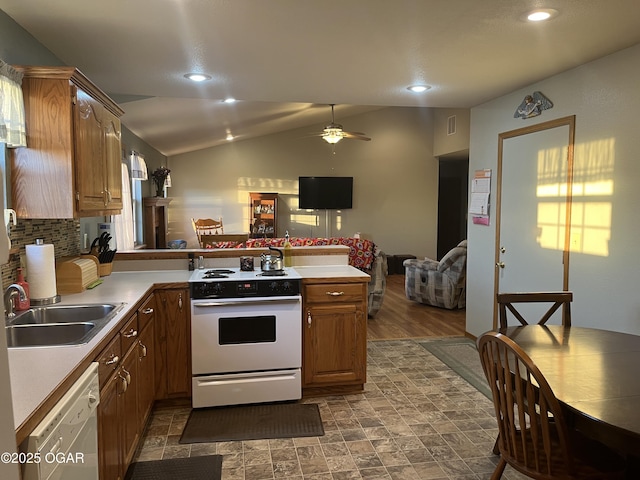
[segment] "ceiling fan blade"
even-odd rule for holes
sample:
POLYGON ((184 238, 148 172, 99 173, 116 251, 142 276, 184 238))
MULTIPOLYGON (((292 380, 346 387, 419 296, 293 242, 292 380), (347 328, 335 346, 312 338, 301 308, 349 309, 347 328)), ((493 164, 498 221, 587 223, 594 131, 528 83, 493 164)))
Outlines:
POLYGON ((371 138, 366 136, 364 133, 358 132, 343 132, 344 136, 344 138, 351 139, 356 139, 360 140, 369 141, 371 140, 371 138))

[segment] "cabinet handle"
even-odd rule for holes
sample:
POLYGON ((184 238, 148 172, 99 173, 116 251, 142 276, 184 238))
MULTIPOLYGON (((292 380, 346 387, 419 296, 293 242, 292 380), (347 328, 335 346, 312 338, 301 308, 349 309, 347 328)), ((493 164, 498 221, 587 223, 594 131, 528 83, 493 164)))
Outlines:
POLYGON ((122 370, 125 374, 124 380, 125 379, 128 385, 129 384, 131 383, 131 376, 130 372, 129 372, 123 367, 122 366, 122 370))
POLYGON ((119 373, 119 377, 121 380, 122 390, 122 394, 124 394, 127 390, 129 385, 125 377, 124 377, 120 374, 119 373))
POLYGON ((104 361, 105 365, 113 365, 118 363, 119 361, 119 356, 112 354, 110 358, 111 359, 104 361))
POLYGON ((309 310, 307 313, 307 318, 308 328, 311 328, 312 320, 311 313, 309 310))
POLYGON ((112 192, 111 194, 110 190, 105 191, 107 192, 107 202, 108 204, 112 202, 112 192))
POLYGON ((139 342, 139 345, 142 349, 142 356, 138 357, 141 359, 146 357, 147 355, 147 347, 141 342, 139 342))
POLYGON ((344 291, 337 292, 337 291, 332 292, 328 292, 327 290, 326 295, 333 296, 340 296, 344 295, 344 291))
POLYGON ((181 294, 180 292, 178 301, 179 309, 181 310, 183 309, 183 305, 182 292, 181 294))
POLYGON ((147 308, 143 310, 142 313, 146 315, 152 314, 154 311, 154 309, 152 308, 147 308))
POLYGON ((137 337, 138 333, 137 330, 135 330, 132 328, 129 332, 125 333, 123 333, 123 336, 126 338, 130 338, 137 337))

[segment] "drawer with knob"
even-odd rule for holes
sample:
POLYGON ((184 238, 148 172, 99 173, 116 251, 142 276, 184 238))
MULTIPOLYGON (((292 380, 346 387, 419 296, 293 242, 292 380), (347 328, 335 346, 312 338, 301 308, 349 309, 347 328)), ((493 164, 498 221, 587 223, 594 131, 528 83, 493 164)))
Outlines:
POLYGON ((139 334, 138 321, 138 317, 136 313, 129 319, 125 325, 120 331, 121 345, 123 354, 127 353, 132 345, 137 342, 139 334))
POLYGON ((120 336, 115 336, 112 341, 108 344, 96 359, 99 364, 98 369, 99 379, 101 387, 107 382, 113 373, 119 366, 122 357, 122 353, 120 341, 120 336))
POLYGON ((328 284, 311 284, 305 286, 305 301, 309 303, 325 303, 360 302, 366 293, 366 284, 360 283, 332 283, 328 284))

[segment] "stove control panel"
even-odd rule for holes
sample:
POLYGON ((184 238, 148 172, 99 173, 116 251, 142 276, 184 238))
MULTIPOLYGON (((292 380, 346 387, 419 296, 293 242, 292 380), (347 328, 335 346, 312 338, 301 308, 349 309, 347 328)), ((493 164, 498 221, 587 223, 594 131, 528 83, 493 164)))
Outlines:
POLYGON ((299 295, 301 291, 301 284, 300 280, 286 279, 264 279, 260 280, 222 281, 198 281, 190 283, 191 299, 224 298, 263 297, 282 296, 299 295))

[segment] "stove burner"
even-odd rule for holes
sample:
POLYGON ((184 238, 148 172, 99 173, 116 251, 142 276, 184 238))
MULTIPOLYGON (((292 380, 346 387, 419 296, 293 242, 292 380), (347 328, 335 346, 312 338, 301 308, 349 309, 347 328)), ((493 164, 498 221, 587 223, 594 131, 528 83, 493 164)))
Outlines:
POLYGON ((287 275, 286 271, 282 270, 271 270, 269 271, 263 271, 263 272, 256 275, 260 276, 285 276, 287 275))
POLYGON ((225 269, 211 269, 213 270, 208 270, 203 273, 202 278, 210 279, 211 278, 228 278, 229 274, 235 273, 231 270, 225 269))
POLYGON ((202 278, 206 279, 219 278, 228 278, 228 275, 217 273, 207 273, 203 274, 202 278))

